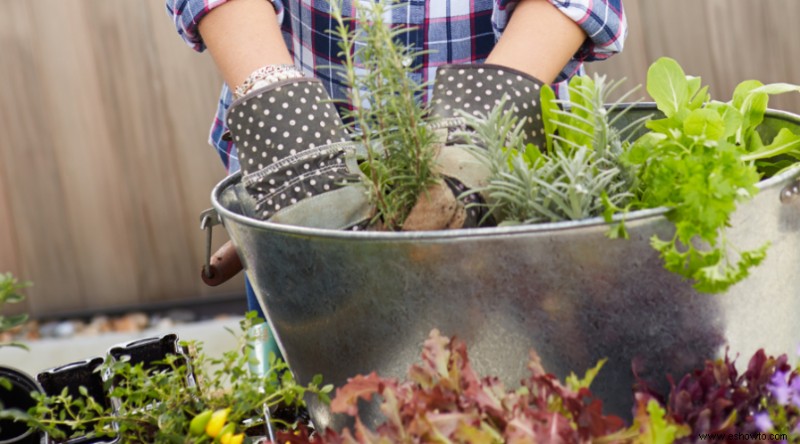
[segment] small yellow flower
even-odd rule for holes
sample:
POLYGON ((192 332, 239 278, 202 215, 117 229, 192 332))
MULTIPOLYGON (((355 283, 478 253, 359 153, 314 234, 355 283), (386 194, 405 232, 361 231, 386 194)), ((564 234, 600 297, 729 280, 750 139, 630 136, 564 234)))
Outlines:
POLYGON ((216 410, 211 416, 207 424, 206 423, 205 431, 208 436, 215 438, 219 435, 225 425, 228 415, 231 409, 229 408, 224 409, 216 410))
POLYGON ((242 444, 244 438, 244 434, 240 433, 235 435, 231 433, 226 433, 221 436, 220 441, 221 444, 242 444))

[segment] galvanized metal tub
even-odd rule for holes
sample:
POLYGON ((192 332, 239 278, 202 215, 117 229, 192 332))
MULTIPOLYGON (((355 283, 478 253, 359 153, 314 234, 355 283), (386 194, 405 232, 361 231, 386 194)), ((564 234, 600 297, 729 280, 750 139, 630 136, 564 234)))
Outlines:
MULTIPOLYGON (((468 343, 471 361, 481 374, 499 376, 510 385, 525 377, 528 351, 535 348, 547 370, 563 378, 572 371, 581 372, 607 357, 608 361, 592 388, 605 403, 606 411, 628 417, 633 403, 631 362, 635 359, 644 370, 639 375, 666 389, 668 374, 678 377, 729 350, 745 359, 761 347, 774 354, 796 350, 800 337, 800 203, 780 196, 797 186, 797 169, 759 183, 760 193, 735 213, 729 235, 739 248, 751 249, 771 241, 767 259, 748 279, 721 295, 698 294, 689 283, 666 271, 648 241, 654 233, 666 238, 672 231, 660 208, 628 214, 629 241, 606 238, 607 225, 600 219, 539 225, 414 233, 346 232, 279 225, 245 218, 239 210, 238 175, 219 182, 211 194, 213 204, 234 243, 295 377, 304 384, 317 373, 338 386, 356 374, 374 372, 400 378, 417 358, 423 342, 433 327, 468 343)), ((800 116, 771 110, 761 129, 767 138, 784 126, 800 133, 800 116)), ((310 414, 318 427, 341 427, 342 419, 331 416, 325 406, 313 403, 310 414)), ((656 111, 652 105, 639 106, 631 118, 656 111)))

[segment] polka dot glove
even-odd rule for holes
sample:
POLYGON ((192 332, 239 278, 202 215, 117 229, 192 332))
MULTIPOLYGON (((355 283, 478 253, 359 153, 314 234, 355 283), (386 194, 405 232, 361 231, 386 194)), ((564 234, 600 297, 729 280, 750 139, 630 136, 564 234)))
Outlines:
MULTIPOLYGON (((525 144, 531 143, 544 148, 545 140, 540 103, 540 90, 543 83, 525 73, 498 65, 480 64, 469 65, 444 65, 438 68, 435 81, 432 102, 432 116, 439 119, 433 124, 442 130, 443 145, 437 160, 443 174, 459 181, 467 190, 483 187, 489 171, 471 155, 459 146, 459 140, 453 135, 458 131, 466 130, 463 117, 459 117, 460 110, 475 115, 488 115, 504 96, 509 97, 505 107, 517 113, 519 119, 524 121, 525 144)), ((471 195, 471 199, 480 199, 479 195, 471 195)))
POLYGON ((344 229, 353 227, 368 219, 371 211, 366 195, 357 180, 359 172, 355 158, 355 144, 350 141, 342 126, 342 121, 319 80, 311 78, 296 78, 277 82, 251 92, 233 103, 226 116, 227 123, 237 147, 242 173, 242 183, 255 203, 245 210, 249 216, 274 222, 318 228, 344 229))
POLYGON ((438 68, 435 81, 432 104, 433 115, 442 119, 439 123, 450 129, 463 129, 463 120, 459 118, 459 110, 476 116, 489 114, 492 109, 499 104, 504 95, 508 97, 507 107, 524 120, 524 129, 525 143, 532 143, 539 146, 544 146, 545 139, 541 117, 540 94, 542 82, 522 72, 501 66, 485 64, 474 64, 470 65, 444 65, 438 68))

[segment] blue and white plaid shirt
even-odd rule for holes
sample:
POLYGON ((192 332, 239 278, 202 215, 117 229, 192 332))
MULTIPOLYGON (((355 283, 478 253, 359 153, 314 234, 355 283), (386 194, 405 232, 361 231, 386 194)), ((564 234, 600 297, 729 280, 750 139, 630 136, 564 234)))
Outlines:
MULTIPOLYGON (((479 63, 485 60, 505 28, 518 1, 506 0, 409 0, 393 12, 391 22, 394 26, 403 26, 416 28, 407 34, 407 43, 414 45, 415 49, 431 51, 415 64, 420 67, 413 75, 416 81, 427 82, 433 79, 438 66, 451 63, 479 63)), ((329 2, 324 0, 270 0, 275 7, 287 46, 297 65, 308 75, 320 79, 334 99, 345 99, 344 85, 332 66, 342 65, 336 55, 339 47, 336 37, 327 32, 335 26, 335 21, 331 18, 329 2)), ((583 62, 605 59, 621 50, 628 30, 621 0, 548 0, 556 7, 581 26, 589 37, 558 77, 556 87, 561 83, 581 71, 583 62)), ((203 51, 205 46, 198 32, 198 23, 210 10, 230 0, 167 0, 167 9, 181 37, 195 50, 203 51)), ((219 104, 210 134, 210 143, 217 149, 228 172, 232 173, 239 169, 235 145, 222 137, 227 130, 224 121, 224 115, 233 100, 228 86, 223 85, 219 104)), ((342 11, 352 11, 352 0, 344 0, 342 11)))

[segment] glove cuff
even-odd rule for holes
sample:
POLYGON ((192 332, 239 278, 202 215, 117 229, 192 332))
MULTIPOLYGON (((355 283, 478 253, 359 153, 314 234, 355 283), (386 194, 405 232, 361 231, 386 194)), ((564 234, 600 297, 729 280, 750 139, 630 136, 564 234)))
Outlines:
POLYGON ((236 144, 243 176, 247 176, 269 165, 280 161, 306 149, 348 140, 340 118, 327 93, 319 80, 311 78, 298 78, 275 82, 263 88, 252 91, 232 104, 226 115, 226 121, 236 144))
POLYGON ((516 113, 520 120, 524 122, 524 141, 542 147, 545 141, 541 114, 540 93, 543 82, 523 72, 502 66, 489 64, 452 64, 440 66, 437 71, 432 99, 432 113, 441 119, 441 125, 453 128, 459 121, 459 110, 476 116, 487 115, 500 102, 504 95, 509 98, 507 105, 509 111, 516 113))

